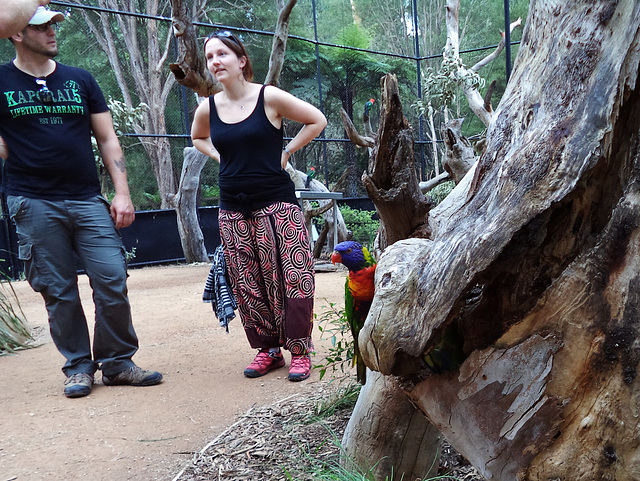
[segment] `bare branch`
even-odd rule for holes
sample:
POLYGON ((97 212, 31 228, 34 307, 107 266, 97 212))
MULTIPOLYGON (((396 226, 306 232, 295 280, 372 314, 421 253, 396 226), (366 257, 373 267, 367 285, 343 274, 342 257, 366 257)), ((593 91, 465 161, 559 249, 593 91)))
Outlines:
POLYGON ((271 54, 269 62, 269 70, 264 84, 271 85, 277 85, 281 72, 283 66, 289 27, 289 20, 291 12, 298 0, 289 0, 280 11, 274 34, 271 54))
POLYGON ((345 108, 341 108, 340 114, 342 119, 343 125, 347 134, 348 138, 355 144, 361 147, 369 148, 373 148, 375 145, 375 140, 370 137, 361 136, 357 131, 353 123, 344 109, 345 108))
MULTIPOLYGON (((505 46, 505 36, 504 32, 501 32, 501 39, 498 45, 494 51, 489 55, 484 58, 475 64, 470 70, 474 71, 478 71, 478 70, 492 61, 504 50, 505 46)), ((521 18, 519 18, 510 24, 510 32, 514 32, 512 31, 522 24, 521 18)))
POLYGON ((452 179, 449 174, 450 173, 444 172, 431 179, 428 181, 419 182, 419 186, 422 193, 425 194, 439 185, 452 179))

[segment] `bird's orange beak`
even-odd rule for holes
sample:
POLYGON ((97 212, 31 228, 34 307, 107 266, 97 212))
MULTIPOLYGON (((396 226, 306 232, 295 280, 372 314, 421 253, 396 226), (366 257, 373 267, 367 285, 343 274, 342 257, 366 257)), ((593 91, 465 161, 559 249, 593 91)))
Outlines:
POLYGON ((341 263, 342 261, 341 256, 338 252, 334 252, 331 257, 331 260, 334 265, 337 263, 341 263))

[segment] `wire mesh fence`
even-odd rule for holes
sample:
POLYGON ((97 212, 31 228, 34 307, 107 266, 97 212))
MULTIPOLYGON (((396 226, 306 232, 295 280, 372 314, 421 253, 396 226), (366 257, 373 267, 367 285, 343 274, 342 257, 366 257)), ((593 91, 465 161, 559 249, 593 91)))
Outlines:
MULTIPOLYGON (((294 167, 304 172, 314 167, 317 178, 332 190, 348 166, 352 172, 340 189, 353 198, 364 193, 358 181, 368 162, 368 152, 348 142, 340 117, 340 109, 344 107, 358 129, 363 131, 362 113, 370 107, 370 122, 375 132, 379 115, 380 77, 389 72, 396 74, 399 80, 405 115, 414 129, 416 165, 422 179, 427 179, 440 169, 438 161, 443 152, 434 152, 431 136, 414 104, 422 97, 427 75, 439 68, 446 39, 445 0, 299 0, 292 11, 286 55, 279 86, 319 107, 330 121, 323 135, 293 156, 294 167)), ((138 211, 170 207, 170 193, 176 191, 185 148, 190 146, 190 122, 199 100, 194 93, 176 82, 167 65, 176 59, 176 42, 171 29, 171 3, 140 0, 86 0, 82 2, 54 1, 51 7, 69 14, 58 33, 60 52, 57 61, 89 70, 97 79, 106 96, 130 107, 142 106, 143 113, 133 124, 122 126, 121 142, 124 146, 133 201, 138 211)), ((203 38, 216 29, 230 29, 244 41, 251 56, 258 83, 266 77, 272 38, 278 15, 276 1, 206 1, 198 13, 198 0, 193 2, 198 35, 203 38)), ((494 48, 505 25, 504 7, 506 3, 513 15, 526 15, 527 0, 462 0, 459 12, 464 64, 473 64, 494 48)), ((209 161, 201 173, 200 201, 202 205, 216 205, 218 164, 209 161)), ((469 114, 463 96, 459 94, 446 113, 451 118, 466 116, 465 134, 481 136, 483 126, 469 114)), ((498 96, 505 88, 507 67, 503 59, 481 72, 487 81, 496 80, 498 96)), ((7 61, 13 57, 13 46, 7 41, 0 46, 0 60, 7 61)), ((285 122, 285 137, 293 137, 298 126, 285 122)), ((442 123, 445 117, 439 112, 435 118, 436 125, 442 123)), ((512 56, 518 50, 515 35, 512 56)))

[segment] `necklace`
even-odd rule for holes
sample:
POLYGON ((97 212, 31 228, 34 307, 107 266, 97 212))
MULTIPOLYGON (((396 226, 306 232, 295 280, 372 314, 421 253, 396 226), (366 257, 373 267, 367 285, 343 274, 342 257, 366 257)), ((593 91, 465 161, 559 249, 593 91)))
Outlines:
POLYGON ((244 104, 240 104, 238 103, 233 101, 227 96, 228 101, 233 105, 234 105, 240 108, 240 110, 244 110, 245 106, 244 104))

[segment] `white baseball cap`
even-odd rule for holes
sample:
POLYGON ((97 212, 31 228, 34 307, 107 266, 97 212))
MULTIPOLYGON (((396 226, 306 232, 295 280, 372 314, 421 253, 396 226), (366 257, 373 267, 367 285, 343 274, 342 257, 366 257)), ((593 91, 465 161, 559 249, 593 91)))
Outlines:
POLYGON ((62 12, 53 11, 48 9, 43 6, 39 6, 33 16, 29 22, 29 25, 41 25, 45 24, 49 22, 61 22, 65 20, 65 16, 62 12))

